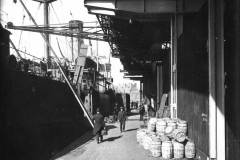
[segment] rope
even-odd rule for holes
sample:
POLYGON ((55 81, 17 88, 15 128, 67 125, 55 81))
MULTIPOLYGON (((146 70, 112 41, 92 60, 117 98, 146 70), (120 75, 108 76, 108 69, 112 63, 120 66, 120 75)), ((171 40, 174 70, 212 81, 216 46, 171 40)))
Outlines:
POLYGON ((60 22, 59 17, 58 17, 56 12, 55 11, 54 7, 53 6, 51 2, 50 5, 51 6, 55 16, 56 16, 57 21, 60 22))
MULTIPOLYGON (((60 20, 52 4, 53 3, 50 4, 52 8, 58 22, 59 24, 60 22, 60 20)), ((60 47, 58 39, 57 40, 58 46, 60 53, 65 60, 66 58, 63 54, 60 47)), ((65 42, 69 44, 66 44, 70 46, 69 42, 67 41, 67 37, 65 37, 65 42)), ((63 27, 59 27, 61 28, 65 28, 65 27, 64 25, 63 27)), ((70 28, 68 26, 66 28, 70 28)), ((67 49, 67 53, 68 55, 68 51, 67 49)), ((61 3, 62 3, 62 2, 61 1, 61 3)))
POLYGON ((10 46, 11 49, 17 50, 17 51, 32 57, 36 59, 42 60, 42 59, 33 55, 31 55, 31 54, 26 52, 19 49, 14 49, 14 48, 10 46))
POLYGON ((61 56, 65 59, 67 58, 63 55, 63 54, 61 50, 60 45, 58 39, 59 38, 56 38, 58 46, 61 56))

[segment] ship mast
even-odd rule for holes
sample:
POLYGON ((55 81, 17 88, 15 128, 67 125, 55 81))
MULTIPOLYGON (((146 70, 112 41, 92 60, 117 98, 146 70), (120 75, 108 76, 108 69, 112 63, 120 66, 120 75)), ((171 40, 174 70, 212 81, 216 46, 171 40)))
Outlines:
MULTIPOLYGON (((36 1, 44 4, 44 27, 49 27, 49 4, 57 0, 34 0, 32 1, 36 1)), ((45 45, 44 43, 45 52, 45 56, 47 60, 47 69, 49 69, 51 65, 51 58, 50 49, 48 45, 46 44, 50 43, 50 38, 48 33, 44 33, 44 34, 46 38, 45 45)))

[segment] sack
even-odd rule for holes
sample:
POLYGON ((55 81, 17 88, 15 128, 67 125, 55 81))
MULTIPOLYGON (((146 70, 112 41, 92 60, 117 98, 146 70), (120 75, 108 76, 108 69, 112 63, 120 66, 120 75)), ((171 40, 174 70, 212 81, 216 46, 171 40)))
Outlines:
POLYGON ((105 126, 101 132, 102 135, 107 135, 108 133, 107 129, 106 128, 105 126))

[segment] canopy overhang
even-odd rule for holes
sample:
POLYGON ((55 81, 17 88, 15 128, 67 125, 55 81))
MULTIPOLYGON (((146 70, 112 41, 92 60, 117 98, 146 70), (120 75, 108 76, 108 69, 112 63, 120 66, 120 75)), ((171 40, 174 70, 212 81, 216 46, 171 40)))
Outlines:
POLYGON ((165 14, 180 13, 197 12, 206 0, 85 0, 84 3, 85 5, 88 9, 90 13, 95 13, 96 10, 100 12, 103 11, 109 11, 105 14, 108 15, 109 12, 110 14, 111 15, 117 15, 117 12, 129 12, 141 14, 165 14), (183 4, 181 8, 177 7, 179 3, 183 4))
POLYGON ((132 75, 143 74, 150 72, 154 66, 154 62, 165 59, 170 51, 170 21, 172 16, 177 14, 179 15, 198 12, 207 0, 85 0, 84 3, 89 12, 96 15, 105 35, 108 35, 108 41, 112 50, 112 55, 120 58, 124 66, 124 69, 128 71, 132 75))

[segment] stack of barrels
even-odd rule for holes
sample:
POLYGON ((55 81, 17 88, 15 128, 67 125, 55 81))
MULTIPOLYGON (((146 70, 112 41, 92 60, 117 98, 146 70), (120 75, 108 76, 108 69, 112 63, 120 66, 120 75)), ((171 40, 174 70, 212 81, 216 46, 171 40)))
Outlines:
POLYGON ((152 136, 151 139, 150 151, 151 151, 153 157, 160 157, 161 155, 161 140, 159 136, 152 136))
POLYGON ((148 133, 149 132, 154 132, 156 127, 157 118, 151 118, 148 123, 147 126, 148 133))
POLYGON ((156 131, 158 135, 164 135, 165 129, 167 125, 166 121, 165 121, 162 119, 158 119, 156 123, 156 131))
POLYGON ((142 145, 145 149, 150 150, 153 157, 161 157, 165 159, 178 158, 194 158, 195 156, 195 145, 193 141, 189 140, 189 138, 187 138, 187 122, 183 120, 177 119, 164 118, 160 119, 154 118, 152 118, 148 120, 147 129, 139 129, 137 132, 137 139, 138 143, 142 145))
POLYGON ((139 129, 137 132, 137 142, 141 144, 143 143, 143 138, 145 137, 146 131, 145 129, 139 129))

